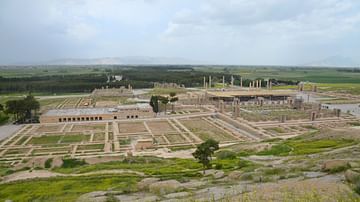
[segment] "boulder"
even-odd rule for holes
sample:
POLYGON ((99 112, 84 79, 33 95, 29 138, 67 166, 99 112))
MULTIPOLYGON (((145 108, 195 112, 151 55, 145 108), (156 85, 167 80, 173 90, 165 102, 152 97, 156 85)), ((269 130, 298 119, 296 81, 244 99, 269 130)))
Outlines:
POLYGON ((349 166, 352 168, 360 168, 360 163, 356 162, 349 162, 349 166))
POLYGON ((204 176, 212 176, 216 179, 222 178, 224 176, 224 172, 222 170, 218 170, 210 169, 209 170, 205 170, 205 175, 202 170, 201 172, 200 170, 201 174, 204 174, 204 176))
POLYGON ((107 201, 106 192, 102 191, 94 191, 96 192, 92 192, 81 195, 76 201, 77 202, 105 202, 107 201))
POLYGON ((206 182, 204 181, 192 180, 188 181, 190 182, 182 183, 182 186, 188 189, 195 189, 200 187, 206 185, 206 182))
POLYGON ((178 193, 173 193, 165 195, 164 197, 167 198, 183 198, 188 196, 191 194, 188 192, 176 192, 178 193))
POLYGON ((348 169, 345 173, 344 176, 345 174, 345 178, 348 182, 352 183, 355 183, 360 180, 360 173, 353 170, 348 169))
POLYGON ((116 201, 125 202, 141 202, 154 202, 159 201, 159 198, 156 196, 151 194, 145 193, 135 193, 133 194, 117 195, 114 197, 118 200, 116 201))
POLYGON ((218 171, 213 174, 213 175, 215 179, 219 179, 223 177, 224 177, 224 172, 222 171, 218 171))
POLYGON ((349 166, 348 163, 348 161, 344 160, 331 160, 324 162, 324 164, 322 166, 322 170, 325 171, 333 171, 339 168, 345 167, 343 168, 345 168, 349 166))
POLYGON ((157 178, 145 178, 143 179, 139 182, 138 182, 137 186, 139 190, 149 190, 149 186, 154 183, 159 181, 161 179, 157 178))
POLYGON ((229 173, 228 178, 232 180, 239 180, 241 176, 243 173, 242 171, 233 171, 229 173))
POLYGON ((183 187, 182 186, 178 181, 174 180, 168 180, 164 181, 161 181, 153 183, 149 186, 149 190, 150 192, 155 194, 162 195, 171 193, 181 191, 183 187))

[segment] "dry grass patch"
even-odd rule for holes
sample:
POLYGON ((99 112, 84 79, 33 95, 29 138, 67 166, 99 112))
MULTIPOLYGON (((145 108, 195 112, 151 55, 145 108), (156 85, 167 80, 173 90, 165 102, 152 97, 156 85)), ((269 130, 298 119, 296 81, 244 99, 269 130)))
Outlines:
POLYGON ((119 129, 120 133, 140 133, 147 132, 147 131, 143 123, 144 122, 129 122, 127 123, 119 123, 119 129))

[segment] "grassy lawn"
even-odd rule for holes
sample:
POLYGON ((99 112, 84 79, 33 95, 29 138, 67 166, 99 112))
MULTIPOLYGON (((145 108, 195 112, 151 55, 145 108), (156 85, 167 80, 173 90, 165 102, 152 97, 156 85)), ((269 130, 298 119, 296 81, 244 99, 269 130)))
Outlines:
POLYGON ((77 135, 66 135, 62 138, 61 143, 74 143, 86 141, 89 141, 90 136, 88 135, 84 135, 81 134, 77 135))
MULTIPOLYGON (((14 182, 0 185, 0 201, 4 201, 8 199, 15 201, 74 201, 80 196, 85 193, 96 191, 112 190, 122 192, 130 192, 137 191, 136 183, 142 179, 139 176, 130 174, 110 174, 108 175, 98 175, 75 177, 60 177, 44 179, 35 179, 31 180, 14 182)), ((72 161, 66 164, 71 164, 74 166, 66 166, 54 169, 54 171, 64 173, 84 173, 93 171, 117 169, 127 169, 135 171, 143 172, 149 176, 154 176, 159 177, 164 180, 169 179, 175 179, 179 181, 186 181, 190 179, 196 179, 201 177, 200 171, 202 170, 202 165, 194 160, 188 159, 167 159, 152 157, 131 157, 133 158, 123 159, 119 158, 119 161, 110 162, 92 165, 86 164, 80 164, 72 161)), ((226 172, 235 169, 239 169, 245 172, 252 171, 259 166, 248 161, 237 158, 235 159, 230 159, 212 160, 213 165, 226 172)), ((6 173, 8 168, 5 165, 0 171, 6 173)))
POLYGON ((326 140, 326 139, 310 141, 300 140, 294 140, 290 139, 290 140, 285 141, 271 147, 271 149, 262 151, 257 153, 259 155, 274 155, 278 156, 297 155, 304 155, 322 152, 330 149, 334 149, 349 146, 355 144, 356 142, 352 140, 326 140))
MULTIPOLYGON (((358 95, 360 95, 360 83, 318 83, 317 85, 319 90, 322 92, 330 92, 328 91, 337 92, 348 93, 358 95)), ((285 86, 275 86, 272 88, 277 89, 297 89, 297 86, 291 85, 287 85, 285 86)), ((309 91, 311 90, 311 86, 310 84, 306 84, 304 87, 305 90, 309 91)))
POLYGON ((180 177, 186 175, 186 173, 194 173, 202 168, 201 164, 200 164, 193 160, 189 159, 165 159, 153 157, 139 157, 128 159, 122 159, 122 157, 119 157, 119 161, 110 162, 106 163, 91 165, 85 165, 80 167, 72 168, 56 168, 54 171, 64 173, 84 173, 101 170, 126 169, 136 171, 143 172, 148 175, 175 175, 180 177))
POLYGON ((10 199, 14 201, 74 201, 82 194, 94 191, 106 190, 111 189, 115 191, 122 191, 127 192, 136 190, 136 182, 139 181, 139 177, 131 175, 96 175, 98 176, 78 177, 62 177, 39 180, 23 181, 0 185, 0 200, 3 201, 10 199))
POLYGON ((32 137, 32 138, 29 142, 28 144, 38 145, 45 144, 54 144, 59 143, 57 142, 61 139, 62 135, 54 135, 50 136, 46 136, 36 137, 32 137))
POLYGON ((98 149, 102 149, 104 148, 104 144, 92 144, 90 145, 79 145, 77 149, 80 150, 87 150, 98 149))

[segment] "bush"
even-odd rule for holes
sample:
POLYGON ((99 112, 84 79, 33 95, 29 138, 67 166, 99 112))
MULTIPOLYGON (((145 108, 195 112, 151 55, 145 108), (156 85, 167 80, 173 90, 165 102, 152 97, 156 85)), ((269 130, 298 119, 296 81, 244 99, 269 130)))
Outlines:
POLYGON ((215 165, 215 169, 219 170, 222 169, 223 165, 220 163, 216 163, 215 165))
POLYGON ((292 149, 292 148, 285 144, 277 144, 279 145, 275 145, 271 147, 271 149, 266 150, 258 152, 258 155, 288 155, 289 153, 292 149))
POLYGON ((354 189, 357 194, 360 194, 360 180, 356 182, 355 187, 354 189))
POLYGON ((251 151, 241 151, 237 153, 237 156, 242 157, 250 156, 251 155, 251 151))
POLYGON ((87 163, 82 159, 63 159, 63 163, 61 167, 64 168, 75 168, 75 167, 84 165, 87 163))
POLYGON ((235 159, 236 157, 236 153, 232 151, 228 150, 220 150, 222 151, 217 151, 219 152, 215 153, 216 158, 221 160, 224 159, 235 159))
POLYGON ((46 160, 45 163, 44 167, 47 168, 51 168, 53 160, 54 159, 50 158, 46 160))
POLYGON ((337 173, 345 171, 350 167, 347 165, 342 165, 344 166, 340 166, 330 169, 329 172, 332 173, 337 173))

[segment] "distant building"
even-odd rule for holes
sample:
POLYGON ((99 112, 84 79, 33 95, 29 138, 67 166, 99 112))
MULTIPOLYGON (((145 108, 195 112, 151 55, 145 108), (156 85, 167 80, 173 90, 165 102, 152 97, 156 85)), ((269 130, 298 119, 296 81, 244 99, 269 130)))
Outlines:
POLYGON ((119 88, 112 88, 104 87, 100 89, 97 89, 93 90, 92 94, 90 95, 94 98, 99 97, 133 97, 133 91, 131 86, 129 84, 128 88, 126 88, 123 86, 122 86, 119 88))
POLYGON ((257 100, 260 98, 263 100, 275 101, 280 100, 287 100, 287 99, 295 96, 295 94, 293 91, 283 90, 253 90, 249 91, 239 90, 237 91, 208 91, 206 96, 211 100, 215 101, 222 100, 226 102, 231 102, 237 99, 241 102, 245 102, 253 100, 257 100))
POLYGON ((148 104, 138 104, 134 105, 123 105, 113 108, 86 108, 64 109, 56 109, 50 110, 43 114, 40 118, 40 123, 51 123, 72 122, 76 122, 97 121, 108 120, 129 119, 150 118, 155 116, 154 112, 152 111, 152 107, 148 104))

